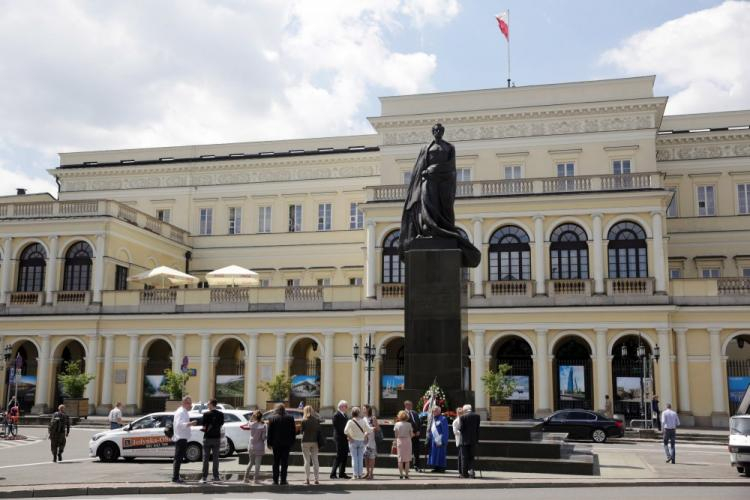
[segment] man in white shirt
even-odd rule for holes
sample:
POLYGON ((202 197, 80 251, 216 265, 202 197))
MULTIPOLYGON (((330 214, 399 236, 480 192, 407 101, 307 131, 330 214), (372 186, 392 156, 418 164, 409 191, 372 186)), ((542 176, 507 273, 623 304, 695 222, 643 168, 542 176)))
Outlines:
POLYGON ((666 462, 674 464, 675 462, 675 445, 676 429, 680 424, 680 423, 677 413, 672 410, 671 403, 667 403, 666 408, 661 415, 661 423, 663 434, 663 443, 666 456, 666 462))
POLYGON ((117 402, 114 408, 109 412, 108 418, 110 425, 110 429, 117 429, 122 427, 122 413, 121 408, 122 402, 117 402))
POLYGON ((179 475, 181 463, 185 460, 187 445, 191 435, 191 427, 196 423, 190 421, 188 413, 192 407, 192 399, 188 396, 182 397, 182 406, 175 411, 173 419, 173 428, 174 434, 172 439, 175 443, 175 451, 173 465, 173 473, 172 482, 177 483, 182 483, 184 482, 179 475))

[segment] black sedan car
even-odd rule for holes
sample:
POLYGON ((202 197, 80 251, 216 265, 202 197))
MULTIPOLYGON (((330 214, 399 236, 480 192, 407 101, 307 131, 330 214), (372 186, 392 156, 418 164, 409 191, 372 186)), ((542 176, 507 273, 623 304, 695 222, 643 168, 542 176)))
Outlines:
POLYGON ((590 439, 597 443, 604 443, 610 437, 622 437, 624 433, 624 427, 622 422, 593 411, 574 409, 576 410, 559 410, 543 420, 543 432, 567 433, 569 439, 590 439))

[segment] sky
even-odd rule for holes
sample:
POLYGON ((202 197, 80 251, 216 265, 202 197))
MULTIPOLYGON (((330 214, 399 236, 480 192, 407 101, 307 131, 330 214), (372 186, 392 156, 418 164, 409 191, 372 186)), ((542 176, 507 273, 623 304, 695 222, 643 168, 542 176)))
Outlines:
POLYGON ((33 192, 58 192, 54 180, 46 171, 59 165, 58 152, 333 136, 373 132, 365 117, 379 115, 379 96, 501 87, 507 84, 507 46, 494 15, 510 10, 511 76, 516 86, 656 74, 655 95, 669 96, 667 114, 750 109, 750 60, 742 51, 750 47, 750 1, 703 0, 126 0, 0 0, 0 195, 13 193, 18 186, 33 192))

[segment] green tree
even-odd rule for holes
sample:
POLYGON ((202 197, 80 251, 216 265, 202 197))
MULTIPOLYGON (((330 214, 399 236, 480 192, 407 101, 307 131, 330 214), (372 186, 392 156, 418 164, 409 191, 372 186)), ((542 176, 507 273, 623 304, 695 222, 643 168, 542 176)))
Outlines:
POLYGON ((278 374, 270 381, 262 382, 259 384, 259 388, 269 394, 269 401, 286 401, 291 391, 291 379, 283 372, 278 374))
POLYGON ((496 371, 490 370, 484 374, 481 378, 485 385, 486 390, 492 400, 499 404, 510 397, 513 393, 516 387, 516 382, 508 373, 512 367, 507 364, 500 364, 496 371))
POLYGON ((181 400, 185 393, 185 386, 190 377, 188 373, 176 372, 166 368, 165 373, 165 378, 160 388, 162 390, 168 393, 171 400, 181 400))
POLYGON ((68 398, 74 399, 78 399, 82 398, 86 387, 90 381, 94 379, 94 376, 81 372, 80 360, 66 362, 64 371, 58 376, 58 380, 62 386, 63 395, 68 398))

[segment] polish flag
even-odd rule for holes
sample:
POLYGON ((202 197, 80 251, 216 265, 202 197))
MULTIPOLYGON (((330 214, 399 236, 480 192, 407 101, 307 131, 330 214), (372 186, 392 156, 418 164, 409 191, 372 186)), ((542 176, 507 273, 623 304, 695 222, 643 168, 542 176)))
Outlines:
POLYGON ((504 11, 496 16, 499 28, 502 33, 509 42, 509 20, 508 11, 504 11))

